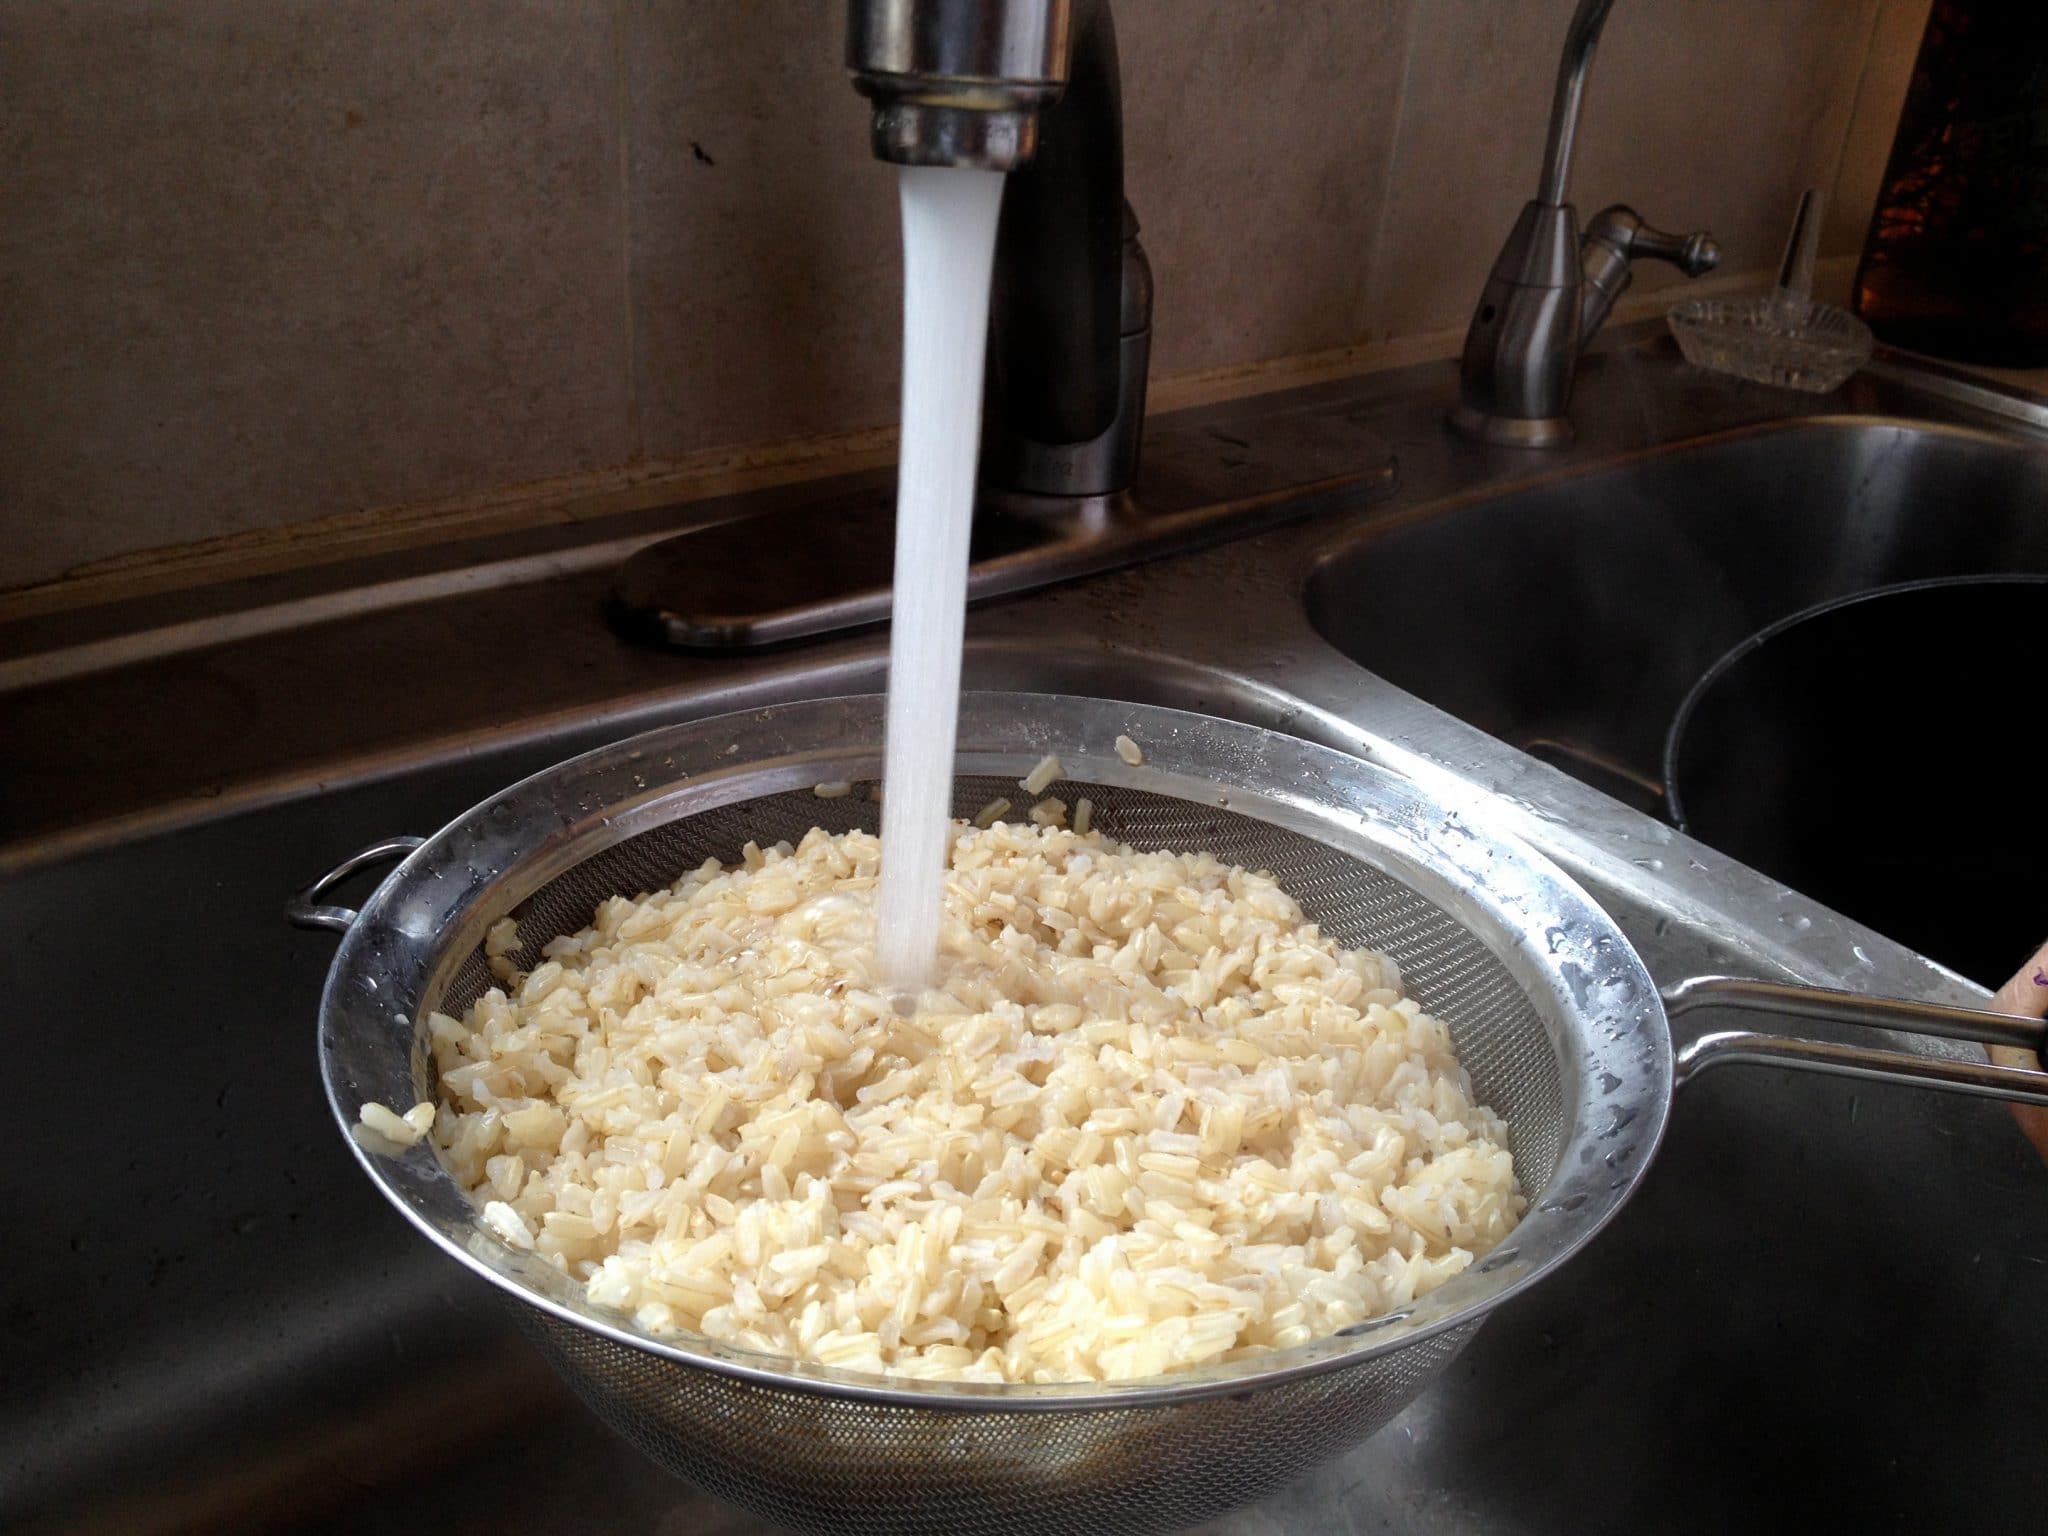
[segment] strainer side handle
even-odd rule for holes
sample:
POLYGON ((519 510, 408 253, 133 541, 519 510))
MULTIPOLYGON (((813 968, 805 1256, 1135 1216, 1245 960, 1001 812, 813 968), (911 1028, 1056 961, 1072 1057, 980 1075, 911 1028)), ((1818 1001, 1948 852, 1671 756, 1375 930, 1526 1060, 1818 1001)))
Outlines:
POLYGON ((325 902, 321 899, 334 887, 361 870, 407 856, 425 842, 424 837, 396 836, 380 840, 357 850, 332 868, 294 893, 285 903, 284 916, 291 925, 304 929, 346 933, 360 915, 355 909, 325 902))
MULTIPOLYGON (((1694 1009, 1712 1008, 1808 1019, 2024 1049, 2038 1060, 2048 1060, 2048 1022, 2015 1015, 1902 999, 1886 998, 1751 979, 1700 976, 1680 983, 1663 992, 1667 1014, 1674 1018, 1694 1009)), ((1704 1034, 1676 1053, 1673 1082, 1679 1087, 1709 1068, 1731 1064, 1765 1065, 1880 1081, 2048 1106, 2048 1070, 1913 1055, 1906 1052, 1748 1031, 1723 1031, 1704 1034)))

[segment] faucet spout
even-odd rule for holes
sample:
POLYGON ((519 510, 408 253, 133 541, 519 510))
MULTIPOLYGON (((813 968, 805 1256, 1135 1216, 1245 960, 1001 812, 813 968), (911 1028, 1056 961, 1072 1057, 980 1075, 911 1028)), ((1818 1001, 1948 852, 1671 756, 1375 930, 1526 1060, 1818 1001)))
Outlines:
POLYGON ((1554 207, 1567 202, 1570 172, 1585 86, 1599 39, 1614 0, 1581 0, 1569 25, 1555 89, 1538 200, 1554 207))
POLYGON ((1029 162, 1036 149, 1039 112, 1057 98, 1066 83, 1071 40, 1072 0, 849 0, 846 59, 857 90, 873 100, 872 141, 876 157, 899 164, 1009 171, 1029 162))

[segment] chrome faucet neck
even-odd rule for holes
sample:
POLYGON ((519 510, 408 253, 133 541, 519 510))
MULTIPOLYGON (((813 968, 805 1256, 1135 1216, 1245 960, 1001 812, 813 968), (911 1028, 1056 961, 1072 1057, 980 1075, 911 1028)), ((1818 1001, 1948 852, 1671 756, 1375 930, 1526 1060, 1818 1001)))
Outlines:
POLYGON ((1138 238, 1138 223, 1124 196, 1120 70, 1109 0, 1075 0, 1068 83, 1059 100, 1041 113, 1038 154, 1008 177, 995 256, 981 468, 982 484, 994 491, 1055 498, 1106 497, 1127 490, 1135 477, 1147 384, 1152 296, 1151 273, 1138 238))
POLYGON ((1567 204, 1570 172, 1585 86, 1598 42, 1614 0, 1581 0, 1568 28, 1555 90, 1537 201, 1553 206, 1567 204))

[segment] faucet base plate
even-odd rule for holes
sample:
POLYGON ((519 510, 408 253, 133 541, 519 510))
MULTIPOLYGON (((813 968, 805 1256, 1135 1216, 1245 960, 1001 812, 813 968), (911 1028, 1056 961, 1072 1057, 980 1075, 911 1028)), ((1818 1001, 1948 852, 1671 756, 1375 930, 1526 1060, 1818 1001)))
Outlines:
MULTIPOLYGON (((1369 504, 1393 493, 1396 476, 1392 449, 1349 416, 1299 411, 1247 418, 1240 412, 1210 407, 1149 423, 1136 487, 1126 494, 1098 497, 1024 496, 983 491, 976 513, 969 580, 971 604, 1211 545, 1314 514, 1369 504)), ((890 611, 894 518, 894 471, 877 471, 798 488, 783 506, 677 535, 633 554, 616 576, 607 609, 616 628, 634 640, 684 650, 731 650, 802 640, 885 622, 890 611)))
POLYGON ((1449 424, 1464 437, 1491 445, 1528 448, 1551 448, 1569 445, 1575 436, 1570 420, 1564 416, 1526 419, 1491 415, 1460 402, 1449 411, 1449 424))

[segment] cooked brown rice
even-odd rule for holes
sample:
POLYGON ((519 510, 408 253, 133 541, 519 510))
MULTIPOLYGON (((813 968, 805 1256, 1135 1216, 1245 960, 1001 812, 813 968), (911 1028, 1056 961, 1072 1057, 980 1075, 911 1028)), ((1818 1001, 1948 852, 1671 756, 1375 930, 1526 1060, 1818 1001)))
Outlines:
POLYGON ((904 1017, 874 980, 870 902, 880 847, 873 834, 811 832, 796 849, 753 847, 729 870, 712 861, 650 897, 606 901, 591 928, 547 943, 541 964, 455 1018, 430 1019, 443 1103, 430 1134, 501 1240, 538 1251, 652 1334, 682 1331, 852 1369, 986 1381, 1122 1380, 1296 1344, 1386 1312, 1445 1282, 1502 1239, 1523 1209, 1500 1119, 1475 1102, 1444 1027, 1403 996, 1391 961, 1326 939, 1273 880, 1198 854, 1136 851, 1062 826, 957 827, 946 899, 947 983, 904 1017))

